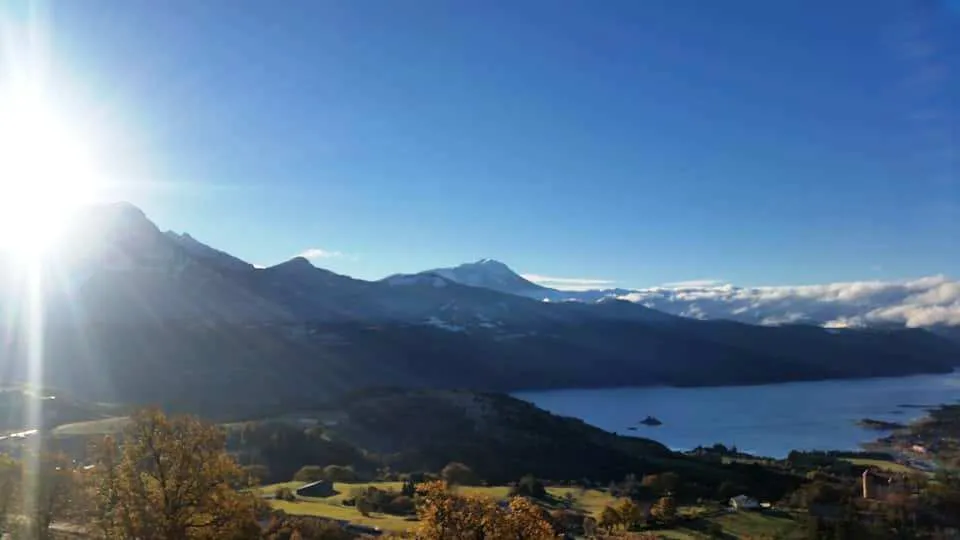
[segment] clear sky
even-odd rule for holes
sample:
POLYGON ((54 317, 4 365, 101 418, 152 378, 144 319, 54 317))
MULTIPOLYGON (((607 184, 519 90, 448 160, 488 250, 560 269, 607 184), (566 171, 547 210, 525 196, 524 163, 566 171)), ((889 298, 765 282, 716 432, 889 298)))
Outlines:
POLYGON ((744 285, 810 283, 959 273, 960 244, 960 0, 805 0, 405 1, 65 0, 48 5, 54 79, 62 105, 84 121, 115 184, 108 196, 132 201, 164 228, 181 231, 257 264, 275 264, 312 248, 316 265, 368 279, 489 257, 505 261, 519 271, 553 276, 611 280, 622 286, 643 286, 694 279, 721 279, 744 285))

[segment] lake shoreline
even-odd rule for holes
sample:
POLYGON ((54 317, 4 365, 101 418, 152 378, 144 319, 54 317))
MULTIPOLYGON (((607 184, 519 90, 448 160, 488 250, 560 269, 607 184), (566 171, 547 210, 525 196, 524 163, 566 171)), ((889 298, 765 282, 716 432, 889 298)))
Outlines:
MULTIPOLYGON (((899 380, 912 377, 960 374, 960 367, 951 370, 910 372, 896 375, 854 376, 795 378, 762 382, 725 383, 709 384, 636 384, 632 383, 618 384, 600 384, 592 385, 588 384, 576 386, 531 385, 503 391, 511 395, 555 391, 595 390, 611 390, 628 388, 637 389, 688 389, 748 388, 802 384, 814 384, 834 382, 848 382, 886 380, 899 380)), ((928 409, 935 408, 940 404, 900 404, 891 404, 891 408, 916 409, 928 409)))
POLYGON ((863 444, 862 448, 869 451, 879 451, 901 456, 902 460, 926 464, 927 468, 934 469, 945 464, 952 466, 960 465, 960 406, 954 402, 944 404, 927 411, 926 415, 884 436, 863 444))
POLYGON ((744 452, 773 457, 784 457, 792 450, 859 451, 865 443, 877 440, 877 430, 856 424, 866 418, 889 424, 907 425, 925 416, 933 403, 955 403, 960 396, 960 372, 944 374, 786 382, 777 384, 698 387, 617 387, 515 392, 511 394, 556 414, 574 417, 611 432, 654 439, 675 450, 684 451, 717 443, 736 446, 744 452), (646 416, 657 417, 664 424, 654 427, 638 426, 637 421, 646 416))

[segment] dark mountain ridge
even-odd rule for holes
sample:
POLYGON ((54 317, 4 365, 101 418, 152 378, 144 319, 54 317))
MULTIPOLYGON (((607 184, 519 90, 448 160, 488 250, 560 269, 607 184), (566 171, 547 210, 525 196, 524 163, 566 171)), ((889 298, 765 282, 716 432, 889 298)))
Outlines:
MULTIPOLYGON (((353 389, 382 384, 429 388, 460 387, 494 391, 582 386, 755 384, 791 380, 878 376, 950 371, 960 357, 957 345, 923 330, 833 330, 801 326, 763 327, 724 321, 698 321, 661 313, 638 304, 610 299, 598 302, 551 302, 461 283, 437 271, 366 282, 318 268, 302 257, 262 270, 185 235, 163 233, 137 209, 129 205, 115 205, 88 213, 74 228, 70 252, 44 267, 44 383, 93 400, 172 404, 182 408, 247 414, 265 407, 303 405, 353 389)), ((0 309, 9 321, 0 364, 5 380, 25 380, 31 344, 22 278, 14 264, 7 264, 0 286, 0 309)), ((487 260, 465 266, 468 272, 491 269, 496 282, 519 284, 505 264, 487 260)))

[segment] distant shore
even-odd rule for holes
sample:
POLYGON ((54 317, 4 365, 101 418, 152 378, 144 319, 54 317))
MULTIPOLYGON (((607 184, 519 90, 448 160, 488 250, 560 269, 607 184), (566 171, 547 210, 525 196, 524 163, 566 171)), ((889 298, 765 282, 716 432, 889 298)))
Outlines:
POLYGON ((898 456, 903 460, 926 470, 931 470, 942 467, 955 467, 960 464, 960 404, 946 404, 930 408, 926 416, 909 423, 874 441, 861 445, 865 450, 885 452, 898 456))

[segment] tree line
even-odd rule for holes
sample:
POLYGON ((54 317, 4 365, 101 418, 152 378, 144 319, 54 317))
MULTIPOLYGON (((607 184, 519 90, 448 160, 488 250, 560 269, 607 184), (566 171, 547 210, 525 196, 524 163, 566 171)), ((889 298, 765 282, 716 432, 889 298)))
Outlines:
MULTIPOLYGON (((340 540, 357 536, 335 523, 291 517, 272 511, 253 487, 257 480, 226 451, 224 431, 190 416, 168 417, 156 408, 135 413, 122 435, 109 436, 91 443, 86 463, 75 462, 64 454, 46 450, 19 460, 0 454, 0 531, 17 539, 41 540, 54 537, 57 532, 74 532, 102 540, 340 540)), ((533 540, 554 537, 554 531, 541 508, 522 497, 514 497, 506 508, 482 497, 461 496, 449 490, 443 481, 405 485, 403 494, 420 520, 412 535, 425 540, 456 538, 509 538, 533 540)), ((450 478, 467 479, 470 470, 454 464, 447 472, 450 478)), ((342 477, 348 473, 341 468, 321 471, 327 477, 342 477)))

